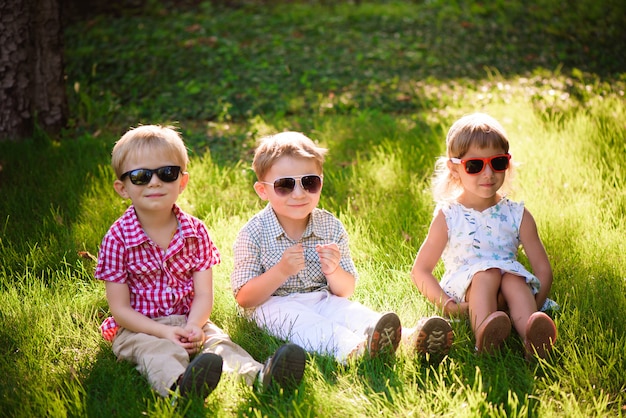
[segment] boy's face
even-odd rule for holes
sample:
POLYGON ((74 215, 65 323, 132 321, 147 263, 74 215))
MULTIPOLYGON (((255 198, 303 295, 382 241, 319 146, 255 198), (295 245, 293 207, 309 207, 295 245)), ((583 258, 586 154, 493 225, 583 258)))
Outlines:
POLYGON ((322 176, 314 160, 301 158, 287 157, 279 158, 267 173, 264 178, 255 183, 254 188, 261 199, 269 201, 278 218, 281 223, 306 220, 313 210, 318 205, 322 188, 320 183, 319 190, 313 193, 307 191, 302 188, 302 181, 306 186, 310 185, 305 177, 304 181, 301 176, 312 175, 322 176), (273 185, 275 180, 286 177, 295 179, 295 186, 292 191, 284 195, 276 191, 273 185))
MULTIPOLYGON (((167 211, 171 211, 173 205, 186 186, 188 181, 188 173, 181 171, 176 180, 170 182, 164 181, 154 171, 149 182, 143 185, 133 184, 128 175, 122 180, 119 179, 114 182, 114 188, 121 197, 131 200, 136 209, 141 212, 167 211)), ((147 155, 143 155, 128 159, 122 168, 122 172, 127 172, 137 169, 146 169, 155 170, 162 167, 169 166, 180 166, 171 156, 166 153, 158 151, 147 155)))

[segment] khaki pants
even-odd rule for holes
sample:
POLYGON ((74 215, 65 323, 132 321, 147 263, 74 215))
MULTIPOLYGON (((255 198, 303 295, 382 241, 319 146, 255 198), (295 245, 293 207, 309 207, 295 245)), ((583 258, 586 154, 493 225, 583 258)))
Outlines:
MULTIPOLYGON (((190 356, 184 348, 168 340, 146 334, 133 332, 120 327, 113 342, 112 349, 118 360, 125 360, 135 364, 138 371, 146 377, 153 389, 163 396, 169 396, 171 387, 184 372, 190 361, 190 356)), ((215 353, 223 358, 223 371, 229 373, 236 373, 245 380, 248 385, 253 385, 263 365, 255 360, 242 348, 230 340, 229 336, 209 320, 204 326, 205 340, 202 352, 215 353)), ((154 321, 172 326, 185 326, 187 318, 183 315, 175 315, 153 319, 154 321)))

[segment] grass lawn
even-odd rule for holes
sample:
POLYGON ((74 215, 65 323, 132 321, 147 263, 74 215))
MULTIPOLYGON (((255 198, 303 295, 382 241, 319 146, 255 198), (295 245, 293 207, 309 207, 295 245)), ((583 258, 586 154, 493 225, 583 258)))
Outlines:
POLYGON ((626 173, 623 161, 626 149, 626 72, 621 1, 581 2, 568 9, 558 2, 432 2, 393 1, 326 4, 303 2, 261 7, 244 0, 229 8, 198 1, 177 9, 149 2, 143 14, 97 15, 71 23, 66 30, 66 69, 72 111, 70 125, 60 139, 38 135, 20 143, 0 142, 0 378, 0 415, 13 417, 136 416, 357 417, 365 416, 534 417, 613 417, 626 415, 626 240, 626 173), (94 256, 106 230, 128 205, 112 189, 111 146, 128 127, 151 123, 176 123, 191 150, 190 183, 178 202, 184 209, 205 221, 222 255, 222 263, 214 269, 215 305, 212 319, 261 362, 282 344, 239 316, 228 279, 232 268, 232 245, 239 228, 264 205, 252 190, 251 154, 258 136, 287 129, 301 131, 329 149, 320 206, 336 214, 348 229, 352 254, 361 278, 353 298, 379 311, 396 310, 406 327, 435 311, 411 283, 410 270, 416 253, 427 232, 434 206, 428 188, 436 157, 443 153, 446 130, 460 115, 483 110, 500 120, 510 136, 512 156, 518 163, 513 200, 523 200, 535 218, 555 274, 551 297, 561 306, 553 315, 560 334, 552 358, 527 363, 519 339, 513 334, 497 355, 476 357, 470 325, 464 320, 454 321, 455 342, 449 355, 439 364, 430 364, 408 351, 399 351, 393 363, 362 359, 343 367, 325 356, 309 356, 303 382, 295 393, 262 392, 225 377, 205 402, 199 399, 174 404, 156 395, 129 363, 118 363, 97 327, 109 314, 103 284, 94 279, 94 256), (578 12, 582 4, 588 7, 584 19, 578 12))

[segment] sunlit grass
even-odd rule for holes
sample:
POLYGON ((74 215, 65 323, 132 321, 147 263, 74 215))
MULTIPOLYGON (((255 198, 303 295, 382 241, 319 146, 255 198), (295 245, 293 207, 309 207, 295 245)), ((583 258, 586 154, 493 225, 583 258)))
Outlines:
MULTIPOLYGON (((93 261, 75 256, 82 249, 96 255, 100 237, 126 204, 110 190, 112 173, 105 158, 93 159, 94 171, 86 179, 76 218, 59 229, 58 214, 64 211, 62 202, 51 203, 60 207, 43 215, 41 224, 32 228, 34 238, 1 238, 2 358, 0 365, 5 377, 0 384, 3 408, 18 416, 71 416, 124 414, 127 399, 136 399, 128 415, 171 416, 193 415, 230 416, 501 416, 616 416, 624 407, 623 354, 626 347, 625 327, 621 318, 625 312, 624 173, 618 160, 606 158, 623 150, 624 126, 624 101, 613 97, 609 105, 590 111, 573 110, 557 123, 550 120, 528 100, 495 98, 480 108, 501 119, 511 138, 513 157, 521 163, 517 170, 515 198, 524 200, 536 219, 555 272, 552 296, 562 306, 556 317, 559 335, 554 358, 534 364, 524 361, 520 341, 512 336, 501 353, 488 359, 474 356, 472 335, 466 322, 454 322, 456 342, 448 358, 433 369, 403 349, 393 364, 363 360, 344 368, 323 357, 311 358, 298 394, 268 395, 226 378, 204 407, 198 401, 176 407, 154 395, 130 365, 117 363, 98 333, 98 325, 108 313, 102 285, 93 280, 93 261), (69 234, 74 242, 70 248, 58 245, 69 234)), ((337 214, 350 233, 352 253, 361 277, 354 298, 377 310, 396 310, 408 327, 422 316, 436 312, 411 284, 409 273, 413 258, 426 233, 434 207, 427 187, 434 159, 442 150, 446 126, 458 115, 477 109, 448 107, 449 116, 430 124, 428 111, 409 120, 368 113, 341 118, 312 120, 312 135, 330 150, 321 205, 337 214)), ((233 166, 218 166, 208 154, 193 156, 190 167, 191 182, 181 199, 181 206, 205 220, 222 254, 222 262, 214 271, 216 298, 214 320, 261 361, 280 343, 239 317, 229 286, 234 236, 249 217, 264 205, 254 193, 248 160, 233 166)), ((18 206, 2 205, 9 210, 5 230, 25 218, 18 206)))
MULTIPOLYGON (((623 162, 626 149, 624 78, 610 81, 574 70, 569 74, 538 69, 524 76, 500 75, 498 70, 481 65, 487 58, 473 53, 484 45, 457 48, 466 28, 458 22, 461 5, 425 2, 422 15, 410 16, 415 3, 388 4, 336 7, 333 16, 320 15, 321 6, 298 6, 264 20, 256 9, 226 11, 219 17, 206 2, 198 17, 188 13, 166 18, 176 29, 145 30, 152 16, 110 22, 90 21, 90 36, 77 36, 84 26, 69 28, 68 77, 80 79, 80 89, 71 94, 74 129, 62 142, 43 138, 0 146, 0 416, 107 416, 327 417, 395 416, 492 417, 622 417, 626 410, 625 360, 626 344, 626 173, 623 162), (455 345, 440 365, 429 365, 403 348, 390 364, 362 359, 343 367, 327 357, 310 356, 302 385, 295 394, 265 393, 225 377, 208 400, 174 404, 155 395, 130 363, 118 363, 97 328, 109 313, 102 284, 93 278, 94 260, 103 234, 128 205, 112 188, 113 172, 109 165, 110 149, 123 130, 141 123, 176 123, 190 147, 190 183, 178 202, 184 209, 205 221, 223 259, 214 270, 215 306, 212 319, 261 362, 281 343, 240 316, 230 288, 233 239, 247 220, 265 205, 252 189, 251 153, 257 137, 286 129, 302 131, 329 149, 320 206, 336 214, 350 233, 350 248, 360 276, 354 299, 379 311, 396 310, 406 326, 413 326, 421 316, 439 313, 413 286, 409 274, 414 257, 427 232, 434 207, 428 186, 436 157, 443 153, 446 130, 457 117, 473 111, 486 111, 501 121, 509 134, 517 170, 513 199, 522 200, 535 217, 556 277, 551 296, 562 308, 554 314, 559 333, 554 356, 546 361, 525 362, 520 340, 513 335, 493 358, 473 355, 473 336, 466 321, 454 321, 455 345), (149 49, 147 60, 127 46, 126 36, 149 49), (451 76, 483 71, 482 81, 451 76), (222 70, 215 82, 206 72, 222 70), (238 22, 236 30, 229 31, 229 19, 238 22), (403 45, 412 36, 421 42, 403 45), (185 59, 190 52, 203 59, 185 59), (164 46, 154 40, 172 39, 164 46), (426 51, 427 41, 437 47, 426 51), (441 36, 450 29, 456 36, 441 36)), ((515 48, 547 58, 551 51, 537 45, 497 45, 502 64, 510 70, 529 65, 515 48)), ((502 15, 496 23, 488 13, 498 2, 480 8, 467 25, 488 21, 506 28, 512 15, 502 15)), ((517 25, 520 36, 536 40, 524 25, 517 25)))

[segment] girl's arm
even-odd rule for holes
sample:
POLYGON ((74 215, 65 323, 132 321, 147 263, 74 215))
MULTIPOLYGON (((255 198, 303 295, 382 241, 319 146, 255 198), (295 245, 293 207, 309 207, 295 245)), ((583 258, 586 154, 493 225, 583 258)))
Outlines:
POLYGON ((537 227, 534 219, 528 210, 524 209, 522 220, 520 227, 520 238, 523 248, 530 263, 533 273, 539 280, 541 284, 539 291, 535 296, 537 306, 539 310, 543 305, 550 292, 553 279, 553 275, 548 256, 541 240, 538 234, 537 227))
POLYGON ((444 250, 448 240, 448 230, 443 213, 440 210, 435 216, 430 226, 428 234, 417 254, 411 273, 413 281, 422 294, 446 314, 451 314, 462 313, 462 307, 450 298, 443 290, 438 281, 433 274, 433 272, 444 250))

